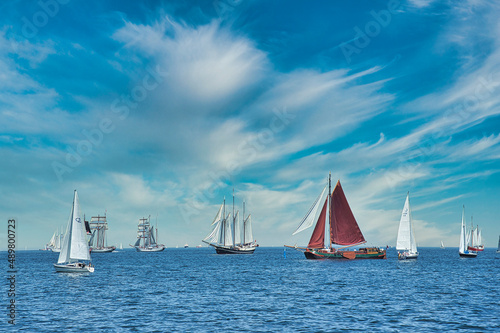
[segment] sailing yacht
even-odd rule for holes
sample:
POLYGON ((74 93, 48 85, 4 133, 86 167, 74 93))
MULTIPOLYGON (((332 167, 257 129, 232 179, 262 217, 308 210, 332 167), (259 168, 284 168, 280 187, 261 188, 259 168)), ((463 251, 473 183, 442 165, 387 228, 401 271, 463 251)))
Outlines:
POLYGON ((89 248, 86 238, 86 230, 81 215, 78 195, 75 189, 74 194, 73 204, 68 224, 57 263, 54 265, 56 272, 68 272, 72 273, 89 272, 94 272, 94 268, 90 262, 91 260, 89 248))
POLYGON ((479 251, 484 251, 484 246, 482 243, 481 229, 480 231, 478 224, 476 228, 473 227, 472 216, 471 218, 471 225, 470 236, 471 242, 469 246, 468 247, 469 250, 476 251, 481 252, 479 251))
POLYGON ((307 248, 301 247, 284 245, 285 247, 294 248, 298 250, 303 251, 307 259, 386 259, 386 251, 376 247, 359 248, 358 250, 344 250, 347 248, 366 243, 365 239, 353 215, 341 186, 339 180, 331 193, 331 174, 324 189, 314 202, 312 206, 293 234, 294 235, 316 224, 307 248), (333 244, 343 246, 338 248, 333 248, 333 244))
POLYGON ((477 256, 477 252, 469 249, 469 246, 471 239, 472 234, 468 233, 467 232, 466 223, 465 225, 464 208, 465 210, 464 205, 463 207, 462 218, 461 227, 461 231, 459 247, 459 253, 460 257, 468 257, 472 258, 477 256))
POLYGON ((441 241, 441 246, 440 247, 441 249, 445 249, 445 247, 443 241, 441 241))
POLYGON ((166 247, 162 244, 157 244, 158 236, 158 228, 156 228, 156 238, 155 233, 154 227, 150 223, 150 215, 147 219, 145 218, 139 219, 137 236, 137 240, 135 244, 130 246, 135 248, 139 252, 156 252, 163 251, 166 247))
POLYGON ((106 219, 106 215, 102 216, 99 215, 91 217, 91 220, 89 224, 91 235, 89 241, 89 245, 92 252, 97 253, 106 253, 114 251, 117 248, 114 246, 108 246, 107 243, 106 231, 108 230, 108 224, 106 219))
POLYGON ((202 241, 207 244, 214 247, 217 254, 253 254, 255 250, 259 245, 253 240, 253 236, 251 224, 251 217, 250 213, 245 219, 245 202, 243 202, 243 234, 241 236, 239 216, 239 211, 234 212, 234 192, 233 194, 233 214, 230 213, 226 214, 225 198, 218 212, 211 225, 212 229, 211 231, 202 241))
POLYGON ((411 259, 417 259, 419 254, 417 251, 417 248, 414 236, 409 197, 409 194, 408 192, 401 216, 398 232, 396 249, 398 250, 398 259, 402 260, 411 259))
POLYGON ((500 237, 499 235, 498 246, 496 252, 496 253, 500 253, 500 237))

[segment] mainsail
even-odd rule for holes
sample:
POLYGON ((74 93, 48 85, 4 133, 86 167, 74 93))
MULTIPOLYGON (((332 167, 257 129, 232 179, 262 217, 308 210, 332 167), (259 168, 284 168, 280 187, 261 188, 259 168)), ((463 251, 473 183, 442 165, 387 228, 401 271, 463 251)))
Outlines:
POLYGON ((63 263, 69 263, 81 260, 90 260, 90 254, 88 245, 85 238, 86 234, 85 228, 81 215, 77 191, 75 189, 73 204, 61 250, 58 260, 58 264, 63 263))
POLYGON ((459 247, 459 253, 465 253, 465 252, 467 249, 467 244, 468 244, 466 227, 465 222, 464 209, 464 205, 463 207, 462 218, 461 229, 461 233, 459 247))
POLYGON ((413 231, 413 227, 412 222, 410 205, 409 200, 409 194, 408 194, 405 202, 400 221, 398 232, 396 248, 398 250, 406 251, 410 251, 413 253, 417 252, 417 249, 413 231))

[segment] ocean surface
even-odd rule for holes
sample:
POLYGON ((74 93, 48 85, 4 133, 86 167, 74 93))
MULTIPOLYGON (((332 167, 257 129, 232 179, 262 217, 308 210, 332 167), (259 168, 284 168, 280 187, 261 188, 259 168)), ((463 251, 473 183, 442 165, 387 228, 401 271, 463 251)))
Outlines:
MULTIPOLYGON (((168 249, 159 253, 139 253, 132 249, 92 255, 96 273, 80 274, 56 273, 52 264, 57 261, 58 254, 44 251, 17 251, 16 298, 16 322, 14 326, 7 323, 7 280, 2 283, 3 310, 0 331, 53 332, 296 332, 448 332, 500 332, 500 254, 489 248, 473 259, 460 259, 457 248, 419 248, 420 256, 417 261, 398 261, 396 251, 389 248, 387 260, 321 261, 306 260, 302 253, 288 248, 284 258, 284 248, 258 248, 254 255, 216 255, 213 248, 168 249)), ((7 253, 2 251, 4 271, 7 270, 7 253)))

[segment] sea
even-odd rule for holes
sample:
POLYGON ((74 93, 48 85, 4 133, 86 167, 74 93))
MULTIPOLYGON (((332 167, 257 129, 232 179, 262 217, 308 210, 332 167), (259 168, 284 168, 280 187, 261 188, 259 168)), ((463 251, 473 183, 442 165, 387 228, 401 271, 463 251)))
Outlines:
MULTIPOLYGON (((293 249, 259 247, 253 255, 217 255, 213 248, 170 248, 158 253, 140 253, 130 249, 91 255, 96 272, 84 274, 56 273, 53 267, 59 254, 45 251, 16 251, 17 271, 15 275, 16 305, 15 324, 8 324, 8 281, 4 279, 2 285, 3 302, 0 331, 33 332, 451 332, 500 332, 500 254, 490 247, 473 259, 464 259, 459 257, 457 248, 419 248, 420 256, 416 261, 398 261, 395 249, 389 248, 387 260, 307 260, 301 252, 293 249)), ((7 268, 7 253, 3 252, 4 261, 7 268)))

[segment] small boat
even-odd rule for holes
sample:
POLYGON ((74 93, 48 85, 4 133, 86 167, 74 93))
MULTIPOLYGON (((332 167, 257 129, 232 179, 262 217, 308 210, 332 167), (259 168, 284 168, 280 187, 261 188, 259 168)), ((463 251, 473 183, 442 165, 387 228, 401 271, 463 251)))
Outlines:
POLYGON ((150 215, 147 219, 145 218, 139 219, 137 236, 137 240, 135 244, 130 246, 135 248, 139 252, 156 252, 163 251, 166 247, 162 244, 157 244, 158 236, 158 228, 156 228, 156 238, 155 233, 154 227, 150 223, 150 215))
POLYGON ((190 246, 187 244, 188 243, 184 244, 184 248, 188 248, 190 246))
POLYGON ((90 221, 89 226, 91 234, 89 241, 89 245, 91 252, 96 253, 108 253, 113 251, 117 248, 114 246, 108 246, 107 243, 106 231, 108 230, 108 224, 106 219, 106 215, 102 216, 98 215, 99 216, 93 216, 90 221))
POLYGON ((245 220, 245 204, 243 201, 243 235, 241 235, 239 217, 239 211, 234 212, 234 192, 233 195, 233 213, 231 219, 231 212, 226 215, 225 198, 212 224, 212 230, 202 241, 207 244, 214 247, 217 254, 253 254, 255 250, 259 245, 253 240, 253 236, 251 222, 251 217, 250 213, 245 220))
POLYGON ((121 242, 120 245, 119 249, 122 250, 123 248, 123 246, 121 242))
POLYGON ((463 205, 463 207, 462 218, 461 227, 461 231, 459 247, 459 253, 460 257, 465 257, 472 258, 477 257, 477 252, 469 249, 469 245, 471 240, 471 234, 467 232, 466 223, 465 225, 464 209, 465 209, 463 205))
POLYGON ((331 193, 331 174, 324 189, 314 202, 312 206, 293 234, 294 235, 316 224, 307 248, 285 245, 285 247, 294 248, 298 250, 303 251, 307 259, 386 259, 386 250, 375 247, 370 247, 348 250, 344 249, 366 243, 365 239, 353 215, 341 186, 339 180, 331 193), (343 246, 334 249, 333 244, 343 246))
POLYGON ((61 244, 63 235, 62 228, 60 234, 57 228, 50 240, 49 243, 47 243, 44 250, 55 252, 59 253, 61 249, 61 244))
POLYGON ((403 210, 401 216, 398 232, 396 249, 398 250, 398 259, 402 260, 411 259, 417 259, 419 254, 417 250, 416 242, 414 236, 411 213, 409 198, 409 194, 408 192, 406 199, 403 210))
POLYGON ((500 253, 500 237, 499 235, 498 246, 496 252, 496 253, 500 253))
POLYGON ((445 249, 445 247, 443 241, 441 241, 441 246, 440 247, 441 249, 445 249))
POLYGON ((91 263, 90 253, 88 243, 86 240, 86 232, 83 219, 81 217, 79 201, 77 192, 75 189, 74 194, 73 204, 70 217, 63 241, 57 264, 54 264, 56 272, 77 273, 90 272, 94 272, 94 268, 91 263))

